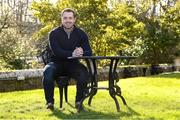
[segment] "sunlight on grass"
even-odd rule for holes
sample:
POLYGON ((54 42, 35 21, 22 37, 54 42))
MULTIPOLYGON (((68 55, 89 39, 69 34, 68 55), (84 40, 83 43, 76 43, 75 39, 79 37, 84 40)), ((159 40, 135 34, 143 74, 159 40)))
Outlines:
MULTIPOLYGON (((142 77, 123 79, 122 78, 118 84, 122 87, 122 93, 126 100, 129 107, 124 106, 120 98, 118 98, 121 108, 121 112, 117 113, 115 103, 109 95, 108 91, 103 90, 99 90, 96 96, 92 100, 91 106, 87 106, 87 100, 85 100, 84 104, 86 112, 77 113, 76 109, 74 108, 75 94, 76 93, 75 86, 69 86, 68 91, 68 96, 69 104, 64 103, 63 105, 65 109, 62 111, 60 111, 59 106, 59 92, 57 87, 55 90, 55 111, 50 111, 45 109, 45 105, 44 94, 42 89, 36 90, 18 91, 14 92, 0 93, 0 119, 29 119, 44 120, 49 119, 47 120, 62 119, 112 119, 133 120, 137 120, 141 119, 146 120, 178 120, 180 117, 180 73, 175 74, 161 75, 156 76, 142 77)), ((106 82, 99 82, 99 86, 106 86, 109 84, 106 82)))

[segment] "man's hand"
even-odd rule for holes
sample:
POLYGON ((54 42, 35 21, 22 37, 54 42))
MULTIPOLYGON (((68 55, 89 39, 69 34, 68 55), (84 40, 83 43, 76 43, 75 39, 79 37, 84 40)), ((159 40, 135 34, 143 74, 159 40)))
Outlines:
POLYGON ((75 47, 77 48, 73 51, 72 56, 73 57, 79 57, 83 56, 83 49, 80 47, 75 47))

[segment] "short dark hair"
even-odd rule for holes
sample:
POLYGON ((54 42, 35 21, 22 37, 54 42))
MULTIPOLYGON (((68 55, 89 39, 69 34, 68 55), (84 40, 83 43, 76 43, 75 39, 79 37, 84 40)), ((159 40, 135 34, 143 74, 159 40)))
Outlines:
POLYGON ((66 9, 62 10, 61 15, 62 16, 64 12, 72 12, 74 17, 76 17, 76 13, 75 10, 74 10, 70 8, 64 8, 66 9))

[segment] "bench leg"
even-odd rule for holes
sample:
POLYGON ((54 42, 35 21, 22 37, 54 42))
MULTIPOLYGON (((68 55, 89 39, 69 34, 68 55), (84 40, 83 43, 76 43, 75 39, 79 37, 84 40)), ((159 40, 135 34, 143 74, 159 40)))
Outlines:
POLYGON ((62 108, 63 100, 63 87, 59 87, 60 99, 60 108, 62 108))
POLYGON ((68 94, 67 96, 68 90, 68 85, 65 85, 64 88, 65 100, 67 103, 68 101, 68 94))

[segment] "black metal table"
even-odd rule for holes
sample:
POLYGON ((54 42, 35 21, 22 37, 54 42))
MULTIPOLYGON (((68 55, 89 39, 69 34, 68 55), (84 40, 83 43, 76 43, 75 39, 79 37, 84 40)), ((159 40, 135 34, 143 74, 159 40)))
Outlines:
POLYGON ((126 105, 126 102, 124 98, 121 94, 121 89, 117 84, 118 80, 119 82, 118 76, 116 70, 119 60, 129 59, 133 59, 137 57, 131 56, 83 56, 81 57, 68 57, 68 59, 84 59, 86 62, 88 69, 88 70, 90 74, 90 83, 88 87, 88 91, 83 98, 80 103, 80 105, 78 109, 78 112, 80 112, 80 107, 81 109, 84 100, 89 97, 88 104, 89 105, 91 105, 91 101, 94 95, 96 95, 98 89, 102 89, 109 90, 109 92, 110 96, 114 99, 118 113, 120 111, 120 107, 117 99, 116 96, 119 96, 122 100, 124 105, 126 105), (109 71, 108 87, 98 87, 97 70, 96 61, 99 60, 103 60, 101 59, 106 59, 110 60, 109 71))

